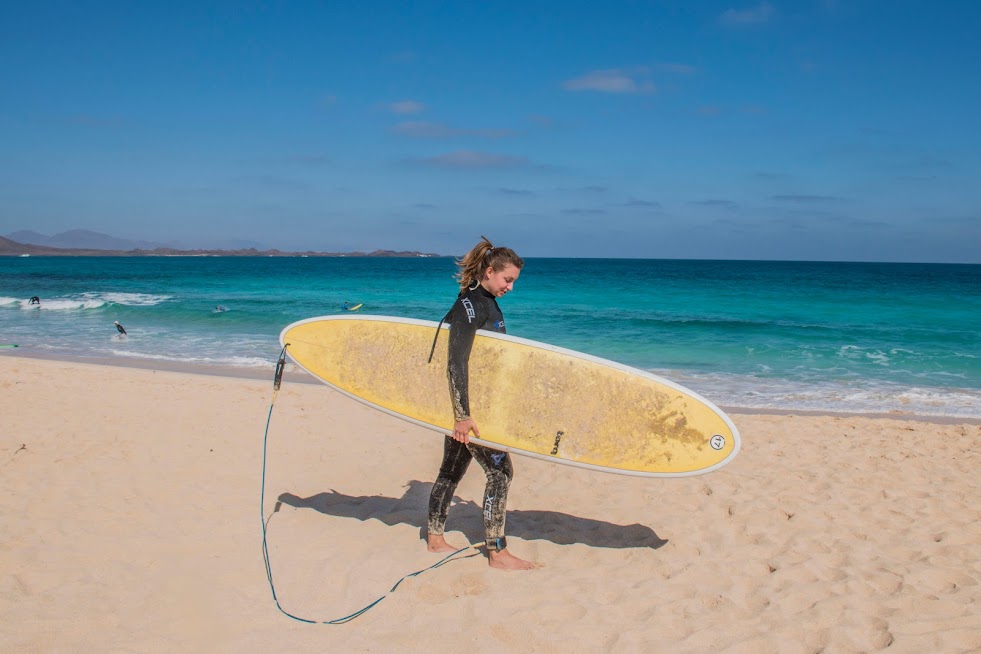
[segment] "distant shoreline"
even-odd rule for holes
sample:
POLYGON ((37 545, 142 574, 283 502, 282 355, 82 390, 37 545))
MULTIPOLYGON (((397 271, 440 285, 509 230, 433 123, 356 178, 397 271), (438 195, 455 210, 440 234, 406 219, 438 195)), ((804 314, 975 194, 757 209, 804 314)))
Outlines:
POLYGON ((296 252, 282 251, 277 249, 259 250, 253 248, 229 250, 219 249, 199 249, 187 250, 168 248, 117 250, 86 248, 63 248, 24 244, 6 238, 0 237, 0 256, 17 257, 42 256, 92 256, 115 257, 129 256, 186 257, 356 257, 427 258, 440 258, 448 255, 410 251, 377 250, 370 252, 353 252, 341 253, 308 251, 296 252))

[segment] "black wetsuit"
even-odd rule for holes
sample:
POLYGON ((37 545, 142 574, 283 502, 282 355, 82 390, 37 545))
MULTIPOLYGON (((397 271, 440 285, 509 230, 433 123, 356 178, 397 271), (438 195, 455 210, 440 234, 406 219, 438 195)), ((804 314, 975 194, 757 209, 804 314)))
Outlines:
MULTIPOLYGON (((454 493, 472 459, 476 459, 488 478, 482 503, 487 549, 501 551, 507 546, 504 531, 507 495, 513 472, 509 454, 471 443, 466 445, 447 436, 444 442, 444 454, 439 473, 433 487, 429 503, 428 533, 434 535, 442 534, 454 493)), ((450 324, 448 352, 448 376, 455 421, 470 419, 469 392, 469 358, 477 330, 481 329, 505 333, 504 318, 494 296, 478 285, 475 289, 463 291, 444 320, 450 324)))

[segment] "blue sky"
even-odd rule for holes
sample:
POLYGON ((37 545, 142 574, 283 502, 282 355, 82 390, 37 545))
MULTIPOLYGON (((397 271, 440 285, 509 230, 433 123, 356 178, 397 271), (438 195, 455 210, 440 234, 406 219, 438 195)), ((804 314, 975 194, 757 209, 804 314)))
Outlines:
POLYGON ((459 254, 483 234, 528 256, 924 261, 981 263, 981 48, 979 3, 803 1, 659 2, 15 2, 0 0, 0 234, 28 228, 49 235, 75 228, 189 247, 268 247, 345 251, 381 248, 459 254))

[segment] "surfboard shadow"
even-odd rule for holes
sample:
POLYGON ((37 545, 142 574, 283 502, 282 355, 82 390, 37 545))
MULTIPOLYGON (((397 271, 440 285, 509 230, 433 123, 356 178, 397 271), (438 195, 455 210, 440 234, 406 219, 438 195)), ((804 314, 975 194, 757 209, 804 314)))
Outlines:
MULTIPOLYGON (((659 537, 650 527, 641 524, 619 525, 599 520, 579 517, 553 511, 525 510, 508 510, 506 534, 528 540, 547 540, 560 545, 580 543, 593 547, 614 548, 642 548, 659 549, 669 542, 659 537)), ((312 509, 327 515, 365 520, 375 519, 391 527, 400 523, 420 528, 420 538, 425 539, 428 502, 432 484, 411 480, 401 498, 378 496, 350 496, 333 490, 302 498, 287 492, 280 495, 274 512, 279 510, 279 503, 296 508, 312 509)), ((455 496, 450 515, 451 529, 462 531, 472 543, 478 543, 484 540, 482 508, 473 501, 464 501, 455 496)))

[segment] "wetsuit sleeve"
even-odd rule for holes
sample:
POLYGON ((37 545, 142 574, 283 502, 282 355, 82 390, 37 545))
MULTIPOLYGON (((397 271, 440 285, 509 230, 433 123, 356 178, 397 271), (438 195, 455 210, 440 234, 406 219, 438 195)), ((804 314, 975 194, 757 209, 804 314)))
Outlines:
POLYGON ((470 419, 469 392, 469 359, 478 327, 484 322, 485 317, 478 314, 482 313, 480 303, 473 303, 465 296, 458 300, 449 332, 448 359, 448 373, 451 401, 453 405, 455 421, 470 419))

